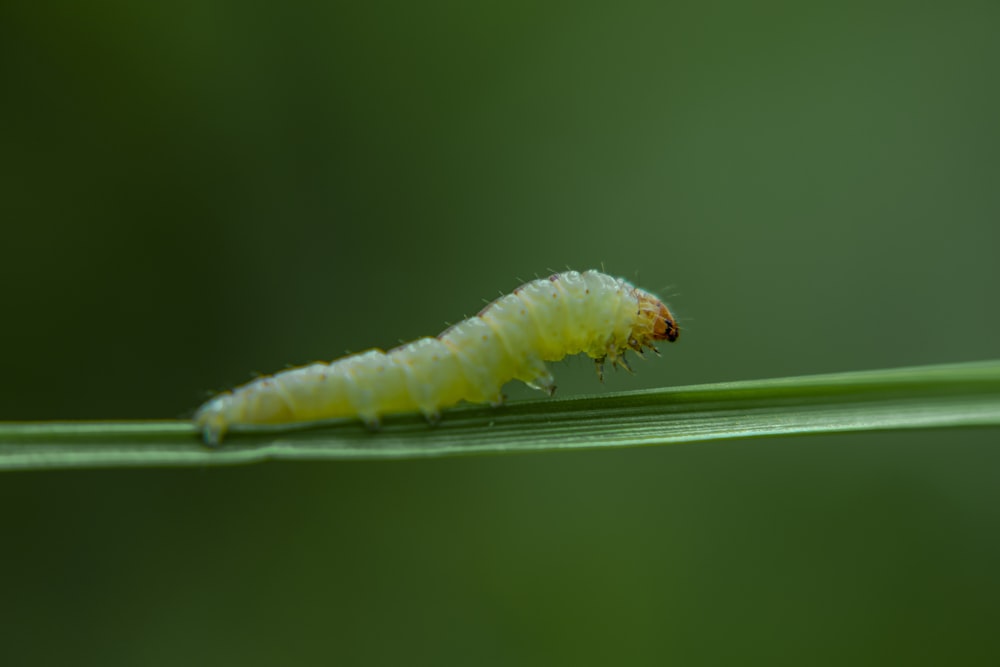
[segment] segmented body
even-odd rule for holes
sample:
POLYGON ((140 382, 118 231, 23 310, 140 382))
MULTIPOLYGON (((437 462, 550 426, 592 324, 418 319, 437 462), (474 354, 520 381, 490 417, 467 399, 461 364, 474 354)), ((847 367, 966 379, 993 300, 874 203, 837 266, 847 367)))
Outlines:
POLYGON ((680 330, 667 307, 658 298, 624 280, 592 270, 581 273, 570 271, 529 282, 489 304, 478 315, 450 327, 436 337, 422 338, 386 352, 376 348, 327 363, 315 363, 260 378, 211 399, 198 410, 194 419, 207 444, 217 444, 228 429, 318 421, 340 417, 356 417, 375 427, 383 415, 421 411, 431 422, 438 418, 440 409, 464 402, 501 404, 501 387, 513 378, 551 394, 555 389, 554 378, 544 363, 582 352, 597 360, 600 374, 605 359, 629 368, 623 355, 628 348, 640 353, 658 340, 675 341, 680 330))

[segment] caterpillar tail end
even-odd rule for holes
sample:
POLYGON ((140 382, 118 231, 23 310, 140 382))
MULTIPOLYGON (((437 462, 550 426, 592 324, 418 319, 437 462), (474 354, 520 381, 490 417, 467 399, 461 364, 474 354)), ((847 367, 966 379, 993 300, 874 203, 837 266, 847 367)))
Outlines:
POLYGON ((202 440, 206 446, 214 448, 219 446, 228 428, 228 423, 221 408, 216 399, 214 399, 199 409, 194 418, 194 425, 201 432, 202 440))

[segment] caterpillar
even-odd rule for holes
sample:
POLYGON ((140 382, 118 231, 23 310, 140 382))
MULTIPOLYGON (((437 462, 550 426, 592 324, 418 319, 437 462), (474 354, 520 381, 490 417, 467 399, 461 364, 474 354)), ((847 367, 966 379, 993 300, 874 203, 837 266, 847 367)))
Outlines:
POLYGON ((667 306, 657 297, 623 280, 591 269, 582 273, 567 271, 529 282, 488 304, 476 316, 451 326, 436 337, 424 337, 386 352, 376 348, 325 363, 315 363, 264 376, 210 399, 198 409, 193 419, 207 445, 216 446, 228 430, 267 425, 297 424, 342 417, 359 418, 374 429, 383 415, 420 411, 432 423, 439 419, 441 409, 462 402, 502 404, 501 387, 513 378, 553 395, 557 385, 545 363, 583 352, 594 359, 602 382, 605 360, 632 371, 623 353, 630 349, 641 355, 645 347, 657 352, 654 341, 676 341, 680 331, 667 306))

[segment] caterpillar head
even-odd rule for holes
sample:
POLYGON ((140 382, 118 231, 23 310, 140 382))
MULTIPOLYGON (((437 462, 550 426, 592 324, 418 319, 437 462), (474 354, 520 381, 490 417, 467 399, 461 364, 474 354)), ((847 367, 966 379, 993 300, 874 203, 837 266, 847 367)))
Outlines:
POLYGON ((638 315, 632 333, 630 342, 635 349, 640 350, 644 347, 653 347, 653 341, 663 341, 673 342, 679 337, 679 326, 666 305, 655 296, 640 289, 636 289, 636 295, 638 302, 638 315))

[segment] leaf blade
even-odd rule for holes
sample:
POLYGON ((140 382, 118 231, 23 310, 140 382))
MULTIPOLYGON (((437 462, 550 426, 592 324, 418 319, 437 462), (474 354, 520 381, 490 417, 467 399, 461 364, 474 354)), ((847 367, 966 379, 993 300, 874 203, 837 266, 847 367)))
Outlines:
POLYGON ((468 407, 451 410, 440 424, 431 428, 417 416, 391 417, 377 434, 350 419, 303 428, 233 434, 216 450, 203 447, 192 424, 185 421, 0 423, 0 470, 129 466, 172 466, 236 464, 267 460, 317 460, 388 459, 645 446, 709 440, 817 433, 906 429, 1000 426, 1000 360, 736 382, 659 389, 598 396, 523 402, 499 408, 468 407))

